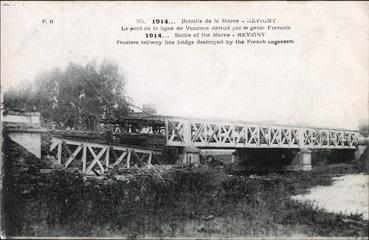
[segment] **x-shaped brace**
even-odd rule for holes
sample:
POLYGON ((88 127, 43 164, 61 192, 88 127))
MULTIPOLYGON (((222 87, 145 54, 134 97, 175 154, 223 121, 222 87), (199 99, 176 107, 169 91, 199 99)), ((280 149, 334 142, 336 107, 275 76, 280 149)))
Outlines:
POLYGON ((253 140, 254 140, 257 145, 258 143, 258 135, 257 137, 258 133, 258 128, 256 127, 255 126, 253 131, 251 128, 252 127, 248 127, 249 132, 250 130, 251 135, 249 140, 248 143, 251 144, 253 140))
POLYGON ((101 170, 102 171, 104 171, 104 167, 102 165, 100 161, 100 159, 106 150, 108 148, 104 147, 102 148, 100 152, 96 155, 96 154, 92 148, 91 146, 88 146, 89 151, 90 151, 94 158, 90 165, 89 166, 86 170, 87 173, 91 171, 95 164, 97 163, 101 170))
POLYGON ((193 138, 192 139, 193 142, 197 140, 198 138, 202 141, 200 142, 204 142, 204 140, 200 133, 204 130, 204 124, 201 124, 199 127, 199 128, 195 125, 197 124, 192 124, 192 125, 194 128, 196 132, 193 138))
POLYGON ((82 144, 78 146, 76 150, 72 153, 65 163, 65 167, 66 169, 69 165, 75 158, 80 151, 84 146, 84 144, 82 144))
MULTIPOLYGON (((181 132, 179 132, 182 127, 183 127, 183 123, 179 122, 176 127, 173 122, 169 121, 168 122, 172 127, 176 135, 180 138, 181 142, 184 142, 183 138, 180 133, 181 132)), ((170 141, 174 141, 173 140, 175 136, 172 132, 171 134, 170 141)))
POLYGON ((226 125, 222 125, 221 127, 223 130, 225 134, 224 138, 222 142, 225 143, 228 138, 229 142, 232 142, 231 137, 232 128, 233 127, 229 126, 228 131, 225 126, 226 125))
POLYGON ((281 139, 281 130, 279 129, 271 129, 272 131, 273 136, 271 142, 271 144, 279 144, 279 141, 277 140, 281 139))
POLYGON ((219 143, 219 141, 216 135, 215 134, 218 130, 219 126, 217 125, 215 125, 214 131, 211 126, 211 125, 208 124, 208 128, 210 129, 212 133, 208 140, 209 143, 214 136, 215 141, 218 143, 219 143))

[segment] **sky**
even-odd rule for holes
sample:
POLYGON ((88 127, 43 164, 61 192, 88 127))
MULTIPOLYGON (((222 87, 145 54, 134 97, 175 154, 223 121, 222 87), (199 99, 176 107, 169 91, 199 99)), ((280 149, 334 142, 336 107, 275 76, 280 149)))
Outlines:
POLYGON ((369 47, 369 5, 365 2, 227 2, 45 2, 1 2, 1 92, 6 91, 11 86, 18 86, 26 80, 32 80, 37 74, 57 67, 64 69, 71 62, 84 65, 93 60, 100 62, 104 59, 112 60, 118 64, 126 82, 125 93, 138 105, 153 103, 160 114, 178 116, 234 119, 246 121, 268 121, 281 124, 304 124, 337 128, 357 129, 359 120, 368 117, 369 47), (122 32, 120 27, 133 25, 138 18, 147 21, 157 18, 167 18, 177 22, 182 18, 276 18, 280 25, 289 25, 291 30, 282 34, 285 39, 293 39, 295 43, 290 45, 204 46, 128 46, 116 44, 116 40, 125 40, 137 37, 139 33, 122 32), (53 19, 54 24, 42 24, 42 19, 53 19))

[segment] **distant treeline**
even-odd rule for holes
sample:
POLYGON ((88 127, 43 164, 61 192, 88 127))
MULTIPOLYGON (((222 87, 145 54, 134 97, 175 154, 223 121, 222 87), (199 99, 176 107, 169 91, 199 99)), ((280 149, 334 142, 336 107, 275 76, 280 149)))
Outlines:
POLYGON ((20 86, 16 88, 11 88, 4 93, 3 103, 4 105, 4 114, 10 111, 31 112, 37 111, 41 113, 42 119, 55 128, 65 129, 65 128, 85 130, 92 130, 97 127, 99 118, 118 117, 121 115, 126 115, 129 110, 129 105, 124 97, 124 80, 123 76, 119 71, 117 64, 104 60, 99 66, 94 62, 90 62, 86 66, 70 63, 64 72, 58 68, 37 75, 32 83, 26 81, 20 86))

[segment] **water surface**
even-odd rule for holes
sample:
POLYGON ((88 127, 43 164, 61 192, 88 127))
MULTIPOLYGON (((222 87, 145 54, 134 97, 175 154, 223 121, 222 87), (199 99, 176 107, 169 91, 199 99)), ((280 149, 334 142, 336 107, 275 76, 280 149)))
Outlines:
POLYGON ((291 197, 294 199, 302 202, 307 201, 312 201, 315 206, 325 209, 327 211, 337 213, 342 213, 347 215, 354 213, 363 214, 364 219, 368 220, 368 180, 369 175, 363 174, 357 174, 355 175, 346 175, 339 177, 334 177, 333 179, 334 183, 330 186, 319 186, 312 188, 308 194, 298 195, 291 197))

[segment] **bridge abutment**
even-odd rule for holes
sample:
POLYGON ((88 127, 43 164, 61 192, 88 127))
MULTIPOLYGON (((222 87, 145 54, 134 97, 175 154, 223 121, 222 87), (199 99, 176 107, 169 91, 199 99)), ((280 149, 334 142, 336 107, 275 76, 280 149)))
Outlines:
POLYGON ((11 139, 26 149, 33 154, 38 158, 41 158, 41 133, 47 130, 40 128, 40 113, 36 112, 22 112, 24 113, 10 111, 6 115, 2 116, 2 124, 6 132, 11 139))
POLYGON ((12 140, 20 145, 36 156, 37 158, 41 158, 41 133, 39 132, 29 132, 23 131, 25 132, 13 132, 9 133, 9 136, 12 140))

